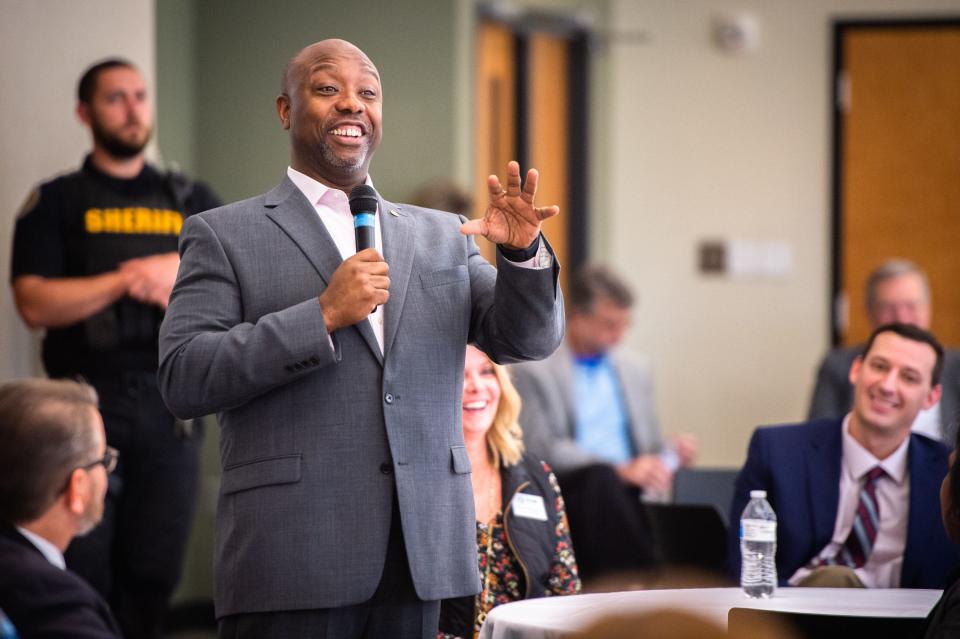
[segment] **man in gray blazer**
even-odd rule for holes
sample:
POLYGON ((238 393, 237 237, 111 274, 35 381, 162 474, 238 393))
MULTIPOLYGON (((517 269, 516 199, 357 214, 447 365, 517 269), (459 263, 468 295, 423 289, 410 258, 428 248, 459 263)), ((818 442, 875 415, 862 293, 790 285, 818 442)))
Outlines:
MULTIPOLYGON (((865 288, 866 312, 873 328, 893 322, 912 324, 929 331, 931 325, 932 301, 927 275, 914 263, 904 259, 890 259, 879 265, 868 277, 865 288)), ((834 348, 826 354, 819 367, 808 413, 808 420, 843 417, 850 410, 853 400, 853 387, 848 379, 853 360, 863 352, 863 343, 852 346, 834 348)), ((948 443, 955 441, 960 410, 960 351, 945 348, 943 370, 941 376, 942 394, 939 404, 919 413, 913 425, 913 430, 948 443)))
POLYGON ((381 138, 381 87, 377 69, 362 51, 342 40, 328 40, 306 47, 288 63, 276 107, 282 127, 291 133, 291 164, 282 182, 269 193, 191 218, 181 231, 181 267, 161 333, 160 386, 171 411, 184 418, 217 411, 221 429, 222 479, 215 549, 215 602, 222 637, 434 637, 440 599, 475 594, 479 589, 470 467, 461 434, 460 404, 465 345, 473 342, 499 362, 549 356, 563 337, 563 316, 556 261, 540 231, 542 220, 558 213, 557 207, 534 206, 538 174, 530 169, 522 187, 518 163, 508 164, 506 190, 494 175, 488 179, 491 202, 484 218, 468 222, 452 214, 378 200, 374 248, 355 252, 347 193, 370 180, 367 168, 381 138), (496 270, 479 256, 472 234, 480 234, 498 245, 496 270))
POLYGON ((655 561, 638 496, 642 492, 648 497, 669 491, 676 466, 691 464, 696 453, 696 440, 690 435, 679 435, 665 446, 655 414, 652 377, 646 365, 615 350, 629 326, 634 296, 625 282, 604 265, 586 265, 570 279, 566 341, 549 359, 512 366, 510 371, 523 402, 520 420, 528 450, 553 466, 562 487, 581 574, 585 580, 615 572, 643 569, 655 561))
POLYGON ((656 416, 651 372, 645 364, 616 350, 629 326, 634 298, 628 286, 619 276, 603 265, 587 265, 571 277, 566 342, 551 356, 541 361, 511 366, 511 374, 523 401, 520 422, 524 430, 525 443, 532 454, 539 456, 560 473, 599 463, 613 465, 622 481, 643 489, 669 490, 673 471, 679 463, 690 464, 696 453, 696 442, 691 435, 680 436, 669 446, 665 446, 656 416), (586 399, 598 400, 596 411, 589 408, 586 399), (609 392, 609 402, 599 396, 609 392))

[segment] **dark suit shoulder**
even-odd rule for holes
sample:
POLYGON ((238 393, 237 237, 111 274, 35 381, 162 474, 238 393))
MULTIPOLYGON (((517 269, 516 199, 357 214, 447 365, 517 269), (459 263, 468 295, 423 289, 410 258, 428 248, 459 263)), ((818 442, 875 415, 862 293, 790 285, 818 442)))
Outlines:
POLYGON ((119 632, 105 603, 93 589, 76 574, 49 564, 45 557, 16 532, 16 539, 6 531, 0 538, 0 594, 0 605, 22 637, 40 636, 53 638, 108 639, 119 637, 119 632))
POLYGON ((843 347, 836 347, 827 352, 824 358, 823 365, 836 370, 841 371, 846 374, 855 358, 860 355, 865 345, 863 344, 843 347))
POLYGON ((820 419, 799 423, 761 426, 756 429, 754 437, 781 445, 795 446, 803 443, 821 441, 825 436, 835 435, 839 436, 842 420, 836 419, 820 419))
POLYGON ((933 439, 922 433, 911 432, 911 446, 922 451, 926 454, 931 456, 939 462, 947 463, 950 451, 950 448, 943 442, 933 439))

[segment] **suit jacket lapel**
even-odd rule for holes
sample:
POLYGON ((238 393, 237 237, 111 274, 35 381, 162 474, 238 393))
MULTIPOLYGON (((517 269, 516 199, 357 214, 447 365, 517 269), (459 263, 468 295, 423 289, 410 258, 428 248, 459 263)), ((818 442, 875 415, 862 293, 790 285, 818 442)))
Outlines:
MULTIPOLYGON (((285 176, 280 184, 265 195, 266 213, 300 249, 319 274, 324 283, 328 285, 333 273, 343 260, 338 248, 322 222, 313 206, 290 179, 285 176)), ((363 320, 354 326, 360 333, 378 360, 382 365, 382 355, 369 321, 363 320)))
POLYGON ((381 227, 384 257, 390 267, 390 297, 384 308, 384 358, 389 351, 397 332, 406 294, 410 284, 410 278, 415 248, 414 224, 410 214, 398 206, 380 198, 379 203, 379 216, 381 227))
POLYGON ((838 508, 842 450, 842 428, 838 426, 829 431, 827 436, 814 438, 806 451, 806 470, 809 489, 808 496, 813 527, 815 548, 813 552, 819 552, 832 537, 838 508))

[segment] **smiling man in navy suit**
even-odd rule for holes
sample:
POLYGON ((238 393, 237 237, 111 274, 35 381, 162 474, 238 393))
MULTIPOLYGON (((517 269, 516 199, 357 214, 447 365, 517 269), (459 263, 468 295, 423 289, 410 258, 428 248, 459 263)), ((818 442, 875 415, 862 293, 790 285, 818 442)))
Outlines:
MULTIPOLYGON (((850 369, 849 378, 854 387, 853 410, 842 420, 823 420, 805 424, 758 428, 750 443, 747 461, 738 476, 730 521, 738 521, 753 489, 764 489, 778 517, 776 561, 780 585, 942 588, 949 573, 959 560, 940 523, 939 486, 948 466, 948 449, 943 444, 910 430, 916 414, 939 401, 943 350, 935 338, 925 330, 905 324, 889 324, 877 328, 850 369)), ((732 527, 729 543, 730 574, 740 576, 740 550, 736 527, 732 527)))

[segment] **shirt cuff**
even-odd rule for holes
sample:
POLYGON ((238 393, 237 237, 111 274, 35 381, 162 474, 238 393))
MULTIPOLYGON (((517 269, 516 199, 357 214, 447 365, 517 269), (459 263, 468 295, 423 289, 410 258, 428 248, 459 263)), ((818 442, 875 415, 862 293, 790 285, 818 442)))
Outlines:
POLYGON ((505 258, 516 266, 524 268, 535 269, 543 269, 552 267, 553 263, 553 257, 550 253, 545 242, 541 241, 541 235, 538 235, 532 244, 525 249, 519 250, 508 248, 501 244, 496 245, 498 249, 505 258))

